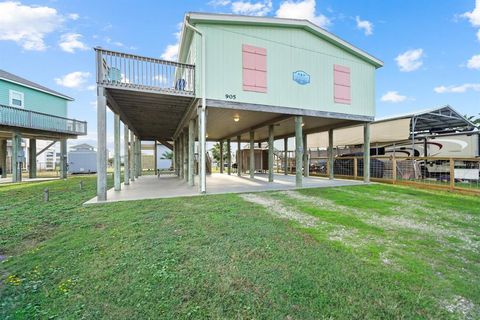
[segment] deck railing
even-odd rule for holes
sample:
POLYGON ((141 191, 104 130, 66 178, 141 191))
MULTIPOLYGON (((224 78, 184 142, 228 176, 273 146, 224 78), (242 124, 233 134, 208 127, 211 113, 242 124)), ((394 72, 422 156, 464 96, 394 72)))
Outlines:
POLYGON ((130 54, 107 50, 99 48, 95 48, 97 59, 97 84, 122 88, 137 89, 149 91, 169 93, 193 96, 195 92, 195 66, 193 65, 130 54))
POLYGON ((0 105, 0 125, 33 129, 78 135, 87 135, 87 123, 83 121, 80 121, 43 113, 27 110, 10 106, 0 105))

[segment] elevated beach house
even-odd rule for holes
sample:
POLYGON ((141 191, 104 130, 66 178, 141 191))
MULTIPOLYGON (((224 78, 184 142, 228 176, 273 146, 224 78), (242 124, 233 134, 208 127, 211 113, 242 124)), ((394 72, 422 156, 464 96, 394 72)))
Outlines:
MULTIPOLYGON (((176 173, 190 185, 196 184, 197 166, 199 193, 207 192, 207 160, 206 141, 238 142, 238 150, 246 143, 250 146, 248 178, 255 179, 254 148, 259 142, 269 142, 268 160, 269 164, 268 180, 273 181, 274 140, 295 137, 295 184, 302 187, 302 176, 308 176, 308 161, 303 152, 307 134, 328 131, 332 142, 332 129, 359 124, 364 126, 364 142, 368 151, 369 137, 369 124, 375 116, 375 71, 384 64, 373 56, 306 20, 199 13, 187 13, 184 19, 178 62, 168 61, 96 48, 97 59, 98 111, 98 201, 106 200, 106 152, 106 108, 107 104, 115 115, 115 140, 116 144, 115 189, 120 190, 120 122, 124 122, 127 159, 125 182, 140 174, 139 140, 164 141, 173 148, 176 173)), ((368 167, 369 157, 367 152, 365 162, 368 167)), ((239 176, 246 170, 238 169, 239 176)), ((364 180, 369 180, 368 169, 364 180)))
POLYGON ((68 102, 73 101, 72 98, 33 82, 0 69, 0 170, 4 179, 7 174, 7 140, 11 140, 11 160, 12 182, 21 182, 23 165, 28 156, 28 170, 30 178, 35 178, 37 173, 37 156, 49 147, 36 151, 37 140, 45 140, 55 142, 60 141, 61 159, 61 176, 66 178, 66 168, 67 140, 87 133, 87 126, 86 122, 68 118, 68 102), (22 144, 22 139, 28 139, 28 155, 26 155, 22 144))

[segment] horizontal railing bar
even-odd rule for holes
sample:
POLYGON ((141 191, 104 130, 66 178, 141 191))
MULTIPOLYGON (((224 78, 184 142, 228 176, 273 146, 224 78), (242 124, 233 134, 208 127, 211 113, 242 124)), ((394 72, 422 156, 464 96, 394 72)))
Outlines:
POLYGON ((88 122, 75 119, 62 117, 61 116, 53 115, 36 111, 26 109, 22 109, 15 107, 4 105, 0 104, 0 108, 1 107, 9 109, 20 112, 24 112, 28 113, 41 115, 46 116, 53 118, 61 119, 63 120, 74 121, 78 123, 82 123, 86 124, 88 122))
POLYGON ((105 54, 109 55, 120 55, 121 58, 129 58, 134 59, 151 62, 156 62, 160 64, 166 64, 176 66, 186 67, 191 69, 195 69, 195 65, 182 63, 174 61, 165 60, 157 58, 138 55, 134 54, 126 53, 118 52, 120 51, 109 50, 101 48, 95 48, 94 47, 95 51, 99 51, 105 54))

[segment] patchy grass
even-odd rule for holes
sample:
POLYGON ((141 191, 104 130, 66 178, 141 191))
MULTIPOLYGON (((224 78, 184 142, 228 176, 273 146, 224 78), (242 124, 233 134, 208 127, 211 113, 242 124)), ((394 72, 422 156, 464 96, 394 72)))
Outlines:
POLYGON ((0 319, 56 318, 104 318, 117 319, 146 318, 270 318, 274 319, 387 318, 478 318, 480 301, 479 230, 480 202, 478 198, 380 185, 263 193, 255 194, 255 203, 246 195, 226 195, 127 202, 85 207, 80 205, 95 194, 95 178, 80 177, 62 181, 15 185, 0 187, 0 255, 7 257, 0 265, 0 319), (42 189, 50 188, 51 202, 42 203, 42 189), (85 190, 79 191, 79 180, 85 180, 85 190))

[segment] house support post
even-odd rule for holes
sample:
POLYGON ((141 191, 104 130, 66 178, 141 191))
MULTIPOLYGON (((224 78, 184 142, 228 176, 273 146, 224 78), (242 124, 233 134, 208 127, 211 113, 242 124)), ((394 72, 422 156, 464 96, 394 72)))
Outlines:
POLYGON ((97 158, 97 197, 98 201, 105 201, 107 197, 107 155, 106 132, 106 111, 107 103, 105 95, 105 88, 100 86, 97 89, 97 158))
POLYGON ((116 191, 120 191, 121 189, 121 166, 120 145, 120 118, 119 114, 115 113, 114 114, 114 190, 116 191))
POLYGON ((308 178, 309 176, 309 153, 307 141, 307 135, 305 134, 303 135, 303 139, 304 153, 303 158, 304 164, 303 162, 304 173, 304 177, 308 178))
POLYGON ((190 186, 194 186, 194 168, 195 136, 195 119, 191 119, 189 122, 188 133, 188 185, 190 186))
POLYGON ((139 140, 137 136, 137 145, 138 166, 138 176, 142 176, 142 155, 141 151, 142 149, 141 144, 141 140, 140 138, 139 140))
POLYGON ((36 139, 31 138, 33 139, 29 139, 29 178, 36 178, 37 176, 37 170, 36 151, 36 139))
POLYGON ((225 141, 221 140, 219 142, 219 151, 220 157, 219 161, 220 173, 223 174, 224 172, 224 152, 223 145, 224 147, 224 142, 225 141))
POLYGON ((6 166, 7 162, 7 140, 5 139, 0 139, 0 173, 1 171, 0 177, 2 178, 6 178, 7 176, 7 170, 6 166))
POLYGON ((12 155, 11 159, 12 165, 12 182, 21 182, 22 178, 21 161, 18 161, 20 156, 21 156, 21 136, 20 134, 16 132, 12 134, 12 155))
POLYGON ((124 124, 124 185, 129 185, 130 183, 130 163, 129 138, 129 132, 128 125, 124 124))
POLYGON ((68 172, 67 163, 67 139, 61 139, 60 142, 60 157, 61 173, 61 177, 62 179, 66 179, 67 177, 67 170, 68 172))
POLYGON ((240 176, 242 175, 242 162, 241 145, 241 136, 237 136, 237 155, 236 159, 237 167, 237 175, 240 176))
POLYGON ((269 125, 268 130, 269 135, 268 142, 268 181, 273 183, 274 179, 273 165, 274 159, 274 125, 269 125))
POLYGON ((183 134, 184 138, 184 143, 183 147, 184 159, 183 165, 184 171, 184 178, 188 183, 189 177, 189 170, 188 166, 189 162, 188 156, 188 152, 189 138, 188 130, 189 129, 185 130, 183 134))
POLYGON ((328 157, 328 173, 329 179, 334 179, 334 166, 333 139, 333 129, 330 129, 328 132, 328 151, 327 149, 328 157))
POLYGON ((364 126, 364 159, 363 174, 365 184, 370 182, 370 123, 365 123, 364 126))
MULTIPOLYGON (((206 107, 205 96, 203 96, 202 101, 202 106, 199 110, 199 140, 199 178, 200 182, 199 185, 200 189, 200 193, 206 193, 206 107)), ((206 84, 203 82, 203 86, 206 84)))
POLYGON ((284 174, 287 175, 288 175, 288 138, 284 138, 284 170, 284 174))
POLYGON ((302 122, 303 120, 302 116, 295 116, 295 144, 296 148, 295 155, 296 180, 296 187, 302 187, 303 183, 302 174, 303 174, 302 170, 303 154, 304 149, 303 144, 302 122))
POLYGON ((135 137, 133 131, 129 130, 129 137, 130 141, 129 146, 129 151, 130 171, 130 178, 132 182, 135 181, 135 174, 136 176, 135 169, 135 153, 134 149, 135 141, 135 137))
POLYGON ((158 157, 157 152, 158 145, 157 144, 157 140, 155 140, 154 143, 154 171, 156 175, 158 170, 157 155, 158 157))
POLYGON ((177 170, 177 142, 176 138, 173 142, 172 159, 172 165, 175 175, 178 175, 177 170))
POLYGON ((231 155, 231 139, 227 139, 227 158, 228 164, 227 171, 228 175, 231 175, 231 164, 232 160, 231 155))
POLYGON ((254 144, 254 131, 250 131, 250 142, 249 159, 250 157, 249 164, 249 170, 250 178, 254 179, 255 167, 255 163, 254 144))

